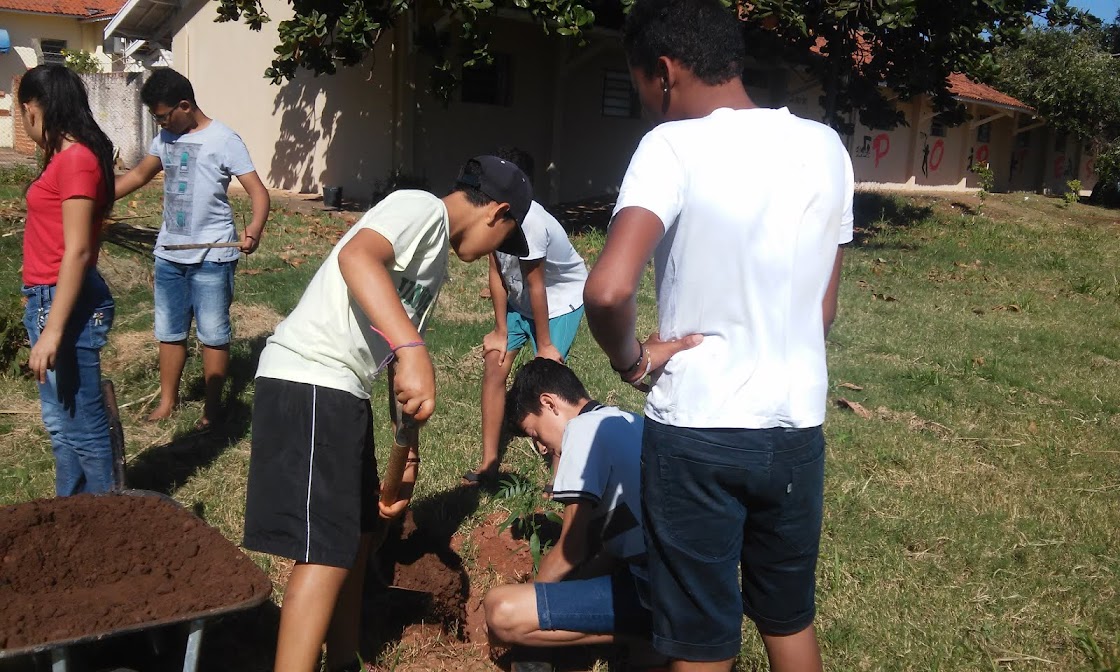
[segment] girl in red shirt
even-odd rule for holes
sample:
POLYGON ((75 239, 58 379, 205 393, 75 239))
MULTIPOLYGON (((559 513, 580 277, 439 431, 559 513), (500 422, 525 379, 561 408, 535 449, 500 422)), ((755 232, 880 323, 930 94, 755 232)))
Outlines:
POLYGON ((50 434, 56 467, 56 492, 60 497, 82 492, 106 492, 114 486, 109 427, 100 382, 100 349, 104 346, 114 315, 114 302, 104 281, 96 269, 100 228, 113 203, 113 144, 93 119, 84 85, 76 73, 61 65, 41 65, 24 74, 17 92, 23 124, 28 135, 44 152, 44 169, 26 191, 27 208, 23 264, 23 293, 27 300, 24 321, 32 347, 28 363, 39 385, 43 420, 50 434))

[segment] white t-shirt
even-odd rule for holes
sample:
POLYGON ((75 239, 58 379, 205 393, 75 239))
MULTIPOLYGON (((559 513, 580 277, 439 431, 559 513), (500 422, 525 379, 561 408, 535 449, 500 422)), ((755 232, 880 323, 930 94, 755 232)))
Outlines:
POLYGON ((641 521, 640 474, 643 422, 641 417, 610 406, 600 406, 582 413, 567 424, 562 437, 562 449, 553 484, 553 500, 565 504, 585 500, 595 504, 593 523, 591 527, 592 535, 601 539, 606 553, 628 564, 635 577, 648 579, 646 550, 641 521))
POLYGON ((425 191, 403 190, 392 193, 361 218, 337 243, 311 281, 296 307, 268 339, 259 361, 257 376, 305 383, 342 390, 362 399, 369 398, 377 367, 389 355, 389 346, 371 327, 372 323, 353 299, 343 278, 338 261, 338 253, 361 229, 370 229, 385 237, 393 246, 395 261, 390 274, 406 312, 422 334, 434 307, 447 271, 449 236, 447 209, 440 199, 425 191))
POLYGON ((662 124, 646 134, 631 160, 614 211, 640 206, 658 216, 666 229, 654 256, 660 334, 664 339, 703 333, 702 345, 676 354, 656 378, 645 408, 646 417, 672 426, 710 428, 814 427, 824 423, 827 381, 822 302, 831 275, 838 245, 852 241, 854 180, 850 158, 836 133, 825 125, 793 116, 787 109, 734 110, 723 108, 704 118, 662 124))
POLYGON ((164 250, 162 245, 177 244, 231 242, 239 240, 227 192, 231 177, 247 174, 255 170, 244 142, 232 129, 216 120, 212 120, 204 129, 177 136, 163 129, 151 142, 149 154, 160 158, 164 172, 164 196, 163 221, 156 241, 155 256, 174 262, 191 264, 206 261, 224 262, 236 260, 241 252, 236 248, 226 248, 190 250, 164 250))
POLYGON ((530 298, 520 270, 520 261, 543 260, 544 279, 550 319, 572 312, 583 305, 583 292, 587 274, 586 265, 572 245, 560 223, 534 200, 526 217, 523 228, 528 245, 529 253, 520 259, 512 255, 497 253, 500 273, 508 293, 507 306, 527 318, 532 319, 530 298))

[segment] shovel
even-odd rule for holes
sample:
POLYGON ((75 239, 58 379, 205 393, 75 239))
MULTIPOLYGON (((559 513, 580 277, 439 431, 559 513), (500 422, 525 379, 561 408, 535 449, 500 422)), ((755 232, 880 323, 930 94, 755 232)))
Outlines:
MULTIPOLYGON (((391 415, 396 425, 394 438, 384 476, 381 481, 380 503, 387 506, 397 501, 409 452, 418 449, 419 441, 419 426, 411 415, 405 413, 402 406, 393 393, 392 366, 389 368, 389 388, 391 415)), ((370 554, 376 553, 383 544, 392 521, 383 519, 378 516, 377 525, 371 536, 370 554)))

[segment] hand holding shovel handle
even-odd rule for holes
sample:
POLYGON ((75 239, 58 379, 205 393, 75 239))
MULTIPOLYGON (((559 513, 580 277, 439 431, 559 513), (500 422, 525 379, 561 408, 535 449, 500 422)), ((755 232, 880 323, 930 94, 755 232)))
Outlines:
POLYGON ((380 499, 382 505, 391 506, 397 501, 402 483, 404 472, 408 464, 408 457, 410 452, 418 450, 418 440, 419 428, 412 416, 404 413, 399 402, 394 399, 394 404, 396 419, 396 429, 394 435, 394 439, 384 477, 382 481, 380 499))

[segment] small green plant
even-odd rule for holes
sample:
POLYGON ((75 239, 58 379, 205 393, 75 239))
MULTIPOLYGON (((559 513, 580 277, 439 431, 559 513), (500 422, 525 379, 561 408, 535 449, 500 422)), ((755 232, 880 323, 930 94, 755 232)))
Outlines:
POLYGON ((508 516, 498 527, 498 533, 510 528, 514 536, 527 539, 533 563, 533 571, 534 575, 538 572, 541 559, 553 543, 541 536, 546 521, 561 525, 562 520, 558 514, 553 511, 541 511, 545 504, 538 487, 533 481, 519 474, 512 474, 502 479, 497 495, 509 512, 508 516))
POLYGON ((991 192, 994 187, 994 173, 988 164, 976 163, 972 165, 971 170, 977 176, 980 188, 977 194, 980 203, 977 209, 977 213, 982 212, 983 206, 987 197, 991 192))
POLYGON ((22 163, 18 163, 5 166, 0 166, 0 185, 14 186, 22 190, 34 180, 38 174, 37 168, 31 165, 22 163))
POLYGON ((1082 186, 1081 181, 1077 179, 1073 179, 1066 182, 1067 191, 1062 195, 1066 203, 1073 204, 1079 202, 1080 198, 1080 193, 1082 186))
POLYGON ((66 67, 80 74, 94 74, 102 71, 102 66, 100 61, 91 53, 83 50, 75 50, 63 49, 62 53, 66 67))
POLYGON ((1120 672, 1120 639, 1112 646, 1106 645, 1103 649, 1090 633, 1082 631, 1076 634, 1078 648, 1084 653, 1093 672, 1120 672))
POLYGON ((10 375, 18 375, 20 371, 20 363, 26 360, 29 351, 27 333, 22 321, 24 310, 19 298, 12 294, 0 301, 0 372, 10 375))

